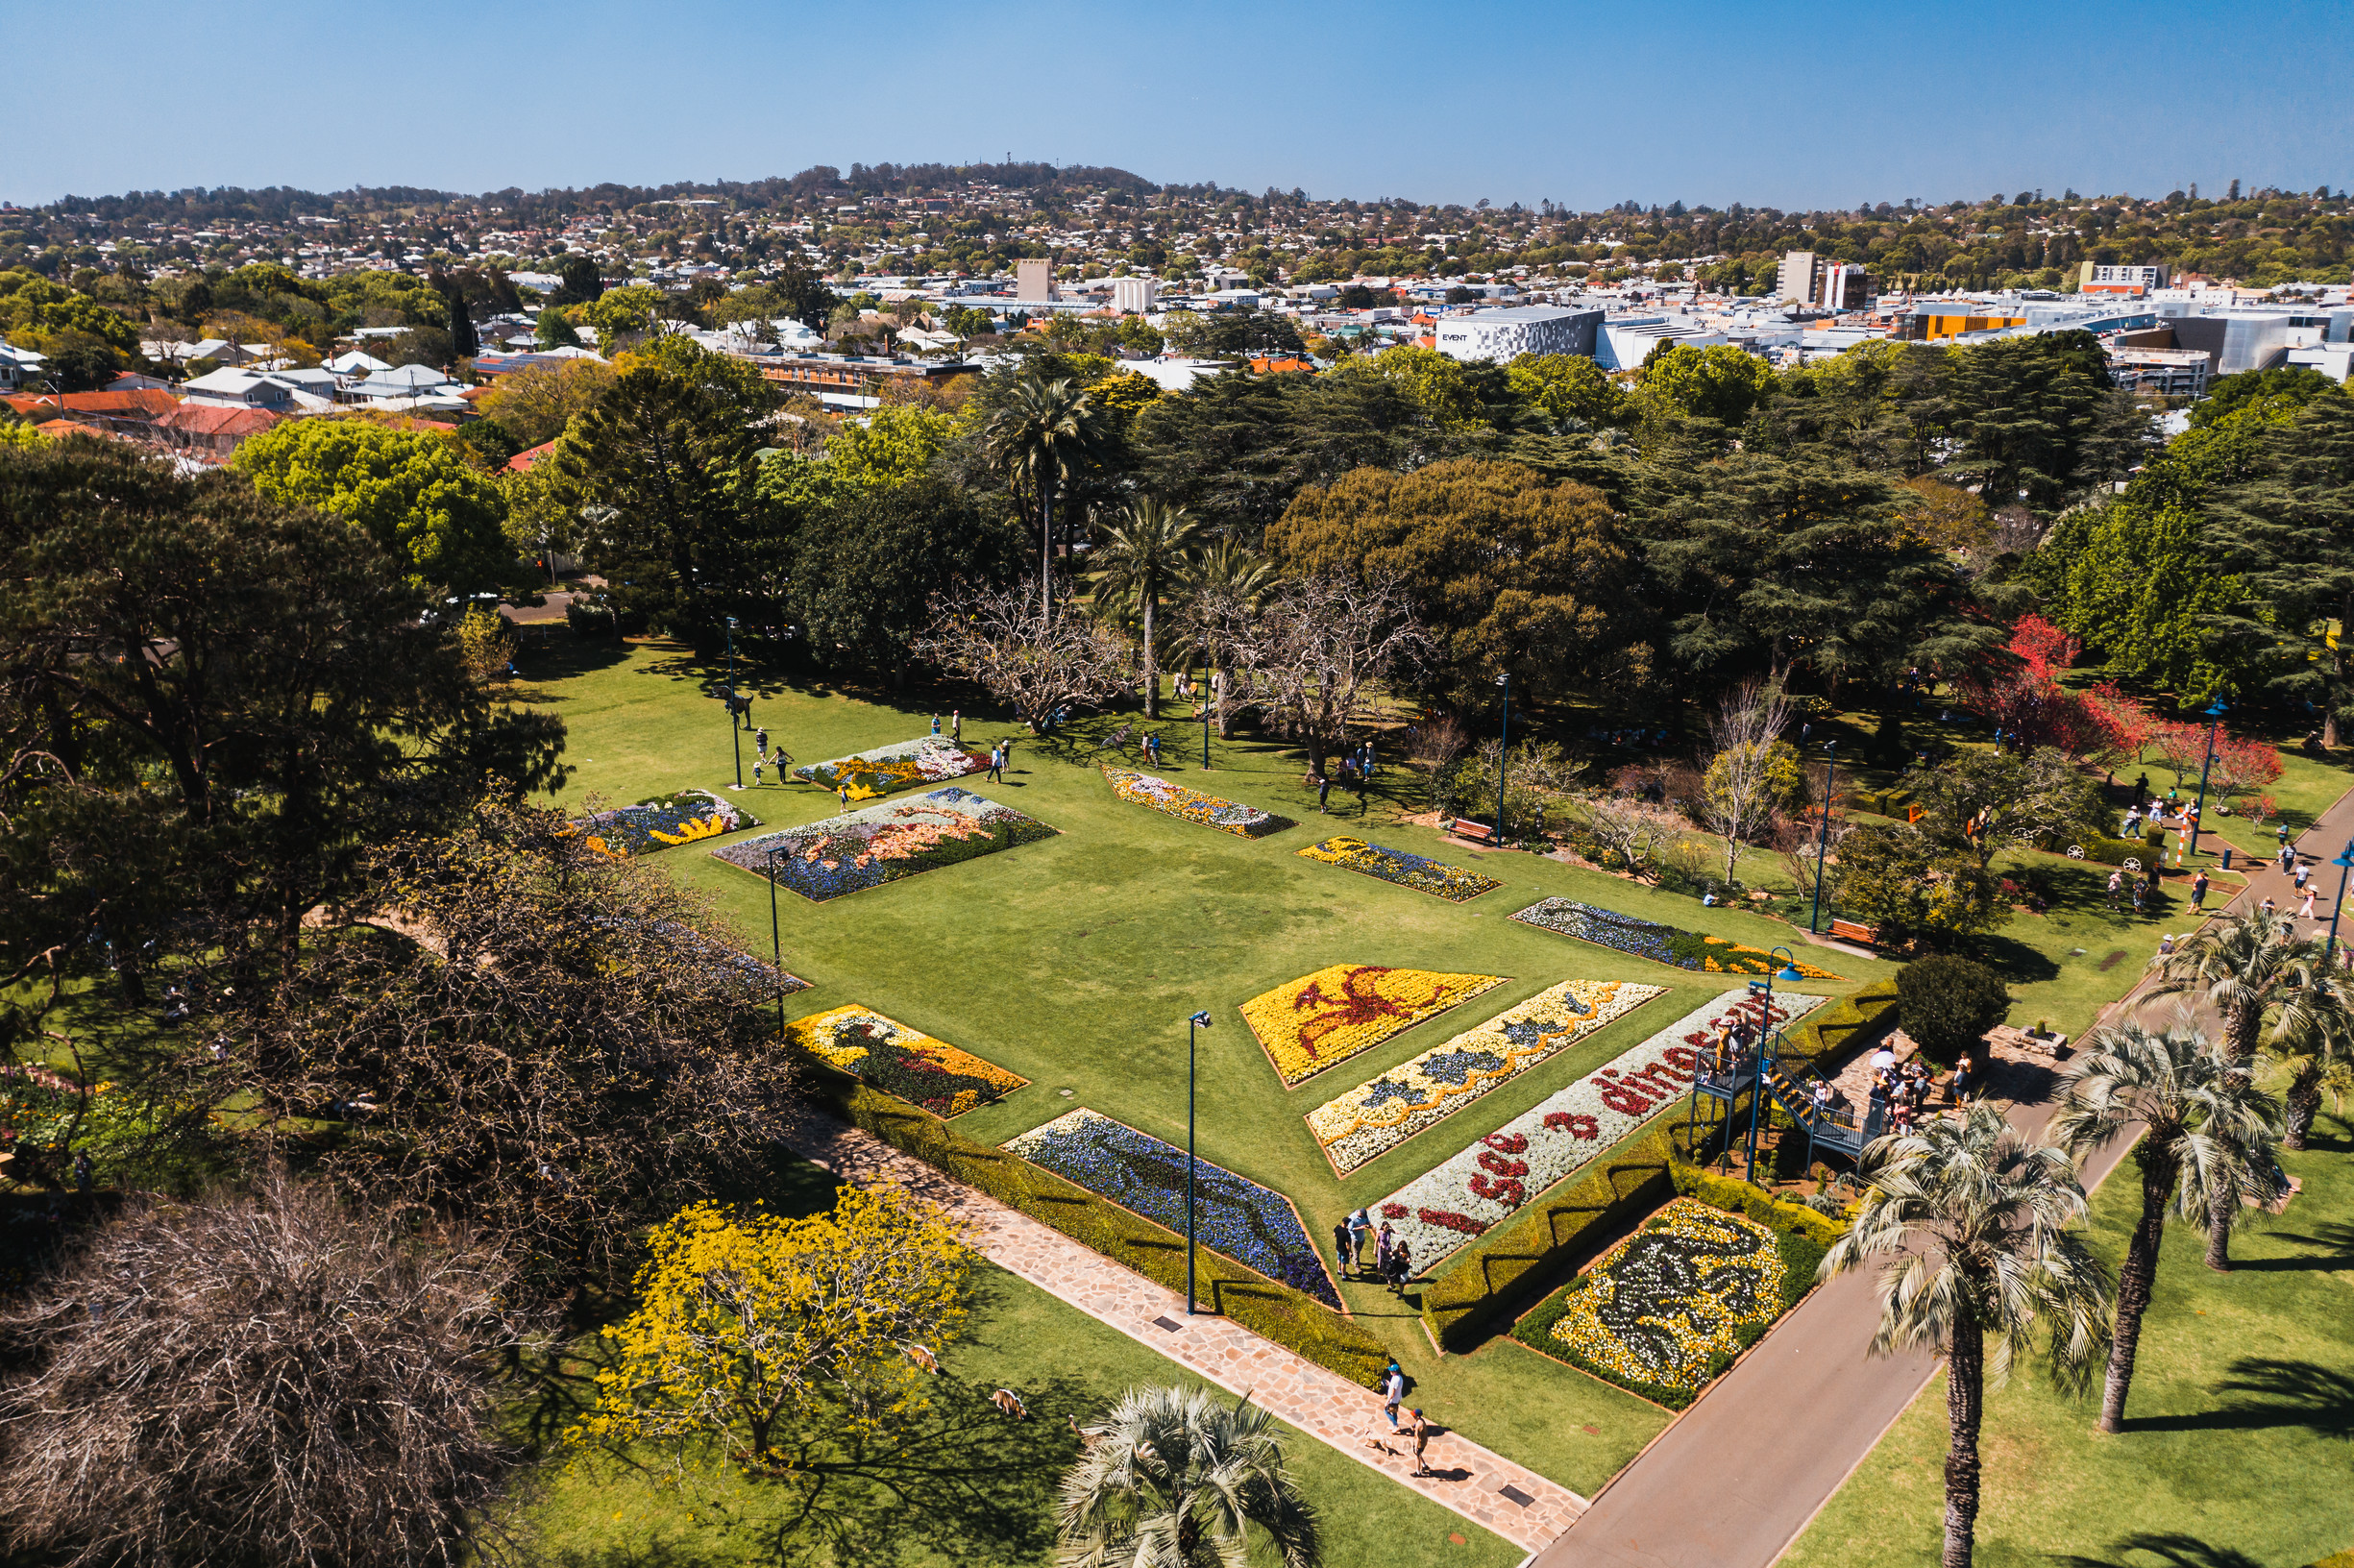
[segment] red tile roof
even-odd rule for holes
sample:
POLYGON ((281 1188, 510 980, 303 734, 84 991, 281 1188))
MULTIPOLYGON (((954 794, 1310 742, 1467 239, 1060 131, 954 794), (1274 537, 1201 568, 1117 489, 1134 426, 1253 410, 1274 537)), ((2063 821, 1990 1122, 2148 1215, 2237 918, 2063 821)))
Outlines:
POLYGON ((130 389, 122 391, 102 391, 58 394, 17 394, 5 400, 22 415, 61 408, 65 412, 152 418, 159 417, 180 405, 181 398, 163 389, 130 389))
POLYGON ((214 436, 227 434, 247 435, 258 433, 271 428, 284 417, 270 410, 221 404, 190 404, 181 405, 156 422, 159 427, 191 435, 214 436))
POLYGON ((539 459, 551 452, 556 442, 552 440, 519 453, 509 459, 505 466, 510 471, 527 474, 539 459))

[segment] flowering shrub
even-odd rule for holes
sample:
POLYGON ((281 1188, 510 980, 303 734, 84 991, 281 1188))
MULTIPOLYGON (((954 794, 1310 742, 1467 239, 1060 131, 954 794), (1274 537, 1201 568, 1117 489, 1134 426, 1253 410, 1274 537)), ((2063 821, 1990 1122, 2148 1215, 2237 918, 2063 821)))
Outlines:
POLYGON ((1633 1047, 1592 1075, 1558 1091, 1395 1192, 1384 1203, 1403 1208, 1407 1214, 1393 1221, 1418 1267, 1427 1269, 1582 1166, 1681 1097, 1701 1056, 1729 1025, 1778 1027, 1823 1005, 1822 996, 1776 992, 1771 1005, 1745 990, 1729 992, 1633 1047))
POLYGON ((1374 845, 1357 837, 1336 836, 1298 850, 1297 854, 1458 902, 1465 901, 1501 886, 1500 881, 1423 856, 1374 845))
POLYGON ((970 751, 940 736, 927 736, 794 769, 791 776, 831 791, 846 785, 851 799, 873 799, 915 784, 943 782, 987 771, 987 755, 970 751))
POLYGON ((1307 1123, 1337 1174, 1344 1176, 1663 992, 1665 987, 1572 979, 1558 984, 1309 1113, 1307 1123))
POLYGON ((740 806, 702 789, 689 789, 585 816, 572 825, 586 836, 587 846, 617 858, 626 858, 761 825, 759 821, 740 806))
MULTIPOLYGON (((1767 951, 1559 897, 1548 897, 1513 915, 1511 919, 1623 952, 1700 972, 1751 975, 1777 972, 1781 963, 1767 951)), ((1794 967, 1807 979, 1838 980, 1838 975, 1794 959, 1794 967)))
POLYGON ((713 851, 713 855, 748 871, 772 876, 777 884, 819 903, 941 867, 1054 837, 1057 831, 1010 808, 953 786, 902 803, 876 805, 797 828, 743 841, 713 851))
MULTIPOLYGON (((1188 1162, 1185 1151, 1083 1107, 1008 1140, 1002 1147, 1180 1235, 1185 1232, 1188 1162)), ((1197 1158, 1193 1163, 1196 1235, 1201 1244, 1275 1281, 1297 1289, 1337 1310, 1341 1304, 1336 1290, 1291 1204, 1282 1195, 1197 1158)))
POLYGON ((947 1120, 1027 1085, 1029 1080, 858 1005, 846 1005, 802 1018, 786 1026, 785 1039, 870 1085, 907 1100, 947 1120))
POLYGON ((1502 983, 1505 977, 1336 964, 1241 1003, 1240 1014, 1287 1088, 1379 1043, 1420 1021, 1502 983))
POLYGON ((1263 837, 1297 825, 1291 821, 1255 807, 1206 795, 1170 781, 1134 772, 1107 768, 1103 772, 1117 797, 1177 818, 1249 838, 1263 837))

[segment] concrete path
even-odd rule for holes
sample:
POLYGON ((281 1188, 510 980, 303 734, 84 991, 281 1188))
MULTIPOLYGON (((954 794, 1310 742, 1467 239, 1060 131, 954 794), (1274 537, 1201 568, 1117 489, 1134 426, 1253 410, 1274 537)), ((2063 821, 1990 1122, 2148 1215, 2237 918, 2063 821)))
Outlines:
MULTIPOLYGON (((1865 1354, 1878 1318, 1876 1281, 1869 1275, 1848 1275, 1814 1292, 1702 1400, 1676 1421, 1596 1497, 1569 1531, 1532 1560, 1536 1568, 1767 1568, 1814 1518, 1899 1416, 1929 1384, 1937 1359, 1919 1354, 1874 1360, 1865 1354)), ((2296 845, 2317 879, 2328 874, 2309 933, 2322 934, 2338 870, 2327 861, 2354 836, 2354 791, 2336 802, 2296 845)), ((2291 913, 2302 903, 2291 877, 2268 861, 2223 912, 2254 909, 2268 894, 2291 913)), ((2146 980, 2101 1014, 2103 1023, 2132 1017, 2162 1028, 2189 997, 2147 997, 2146 980)), ((2056 1076, 2041 1095, 2013 1103, 2007 1115, 2023 1133, 2039 1137, 2055 1110, 2056 1076)), ((2086 1163, 2083 1179, 2090 1191, 2122 1160, 2130 1144, 2121 1139, 2086 1163)), ((2213 1014, 2195 1008, 2196 1020, 2214 1031, 2213 1014)))
POLYGON ((853 1184, 897 1186, 931 1200, 971 1223, 976 1247, 991 1261, 1230 1391, 1249 1396, 1276 1416, 1529 1552, 1558 1536, 1587 1506, 1584 1499, 1449 1432, 1433 1437, 1428 1456, 1433 1477, 1416 1478, 1409 1445, 1394 1440, 1379 1396, 1219 1315, 1187 1316, 1182 1297, 874 1138, 812 1111, 783 1134, 787 1146, 853 1184))

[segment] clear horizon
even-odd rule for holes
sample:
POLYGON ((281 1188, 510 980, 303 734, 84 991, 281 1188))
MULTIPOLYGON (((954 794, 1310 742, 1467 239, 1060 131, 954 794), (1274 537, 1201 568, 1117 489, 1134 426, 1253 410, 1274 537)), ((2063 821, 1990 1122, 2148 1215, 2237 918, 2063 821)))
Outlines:
POLYGON ((1617 8, 1484 0, 1445 10, 1276 4, 1238 23, 1054 3, 1025 3, 997 14, 923 0, 863 31, 825 30, 846 13, 809 5, 679 4, 655 15, 609 3, 467 8, 427 0, 394 15, 380 9, 135 6, 119 29, 58 8, 14 14, 16 114, 0 150, 0 198, 25 206, 148 188, 405 185, 457 191, 757 180, 822 164, 1027 160, 1120 166, 1155 183, 1302 189, 1316 197, 1606 208, 1618 202, 1845 209, 1863 202, 1978 200, 2026 189, 2161 197, 2175 188, 2346 185, 2354 115, 2320 63, 2354 44, 2354 7, 2295 0, 2260 11, 2159 0, 2106 25, 2053 26, 2049 10, 2007 0, 1969 7, 1933 0, 1896 21, 1858 7, 1678 0, 1629 25, 1617 8))

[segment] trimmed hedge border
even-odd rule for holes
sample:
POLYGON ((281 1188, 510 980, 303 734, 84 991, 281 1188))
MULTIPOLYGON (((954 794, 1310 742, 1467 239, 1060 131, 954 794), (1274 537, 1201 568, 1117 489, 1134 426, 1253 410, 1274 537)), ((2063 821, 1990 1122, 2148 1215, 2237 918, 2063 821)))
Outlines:
MULTIPOLYGON (((1160 1285, 1182 1291, 1187 1269, 1184 1238, 1015 1155, 969 1139, 929 1114, 828 1067, 811 1076, 824 1079, 830 1102, 845 1120, 1160 1285)), ((1376 1387, 1389 1353, 1365 1328, 1299 1291, 1272 1282, 1203 1248, 1196 1251, 1197 1286, 1214 1311, 1363 1387, 1376 1387)))
POLYGON ((1785 1033, 1781 1062, 1812 1064, 1818 1059, 1858 1042, 1856 1036, 1876 1031, 1884 1021, 1891 1022, 1900 1001, 1894 978, 1875 981, 1809 1015, 1801 1025, 1785 1033))

